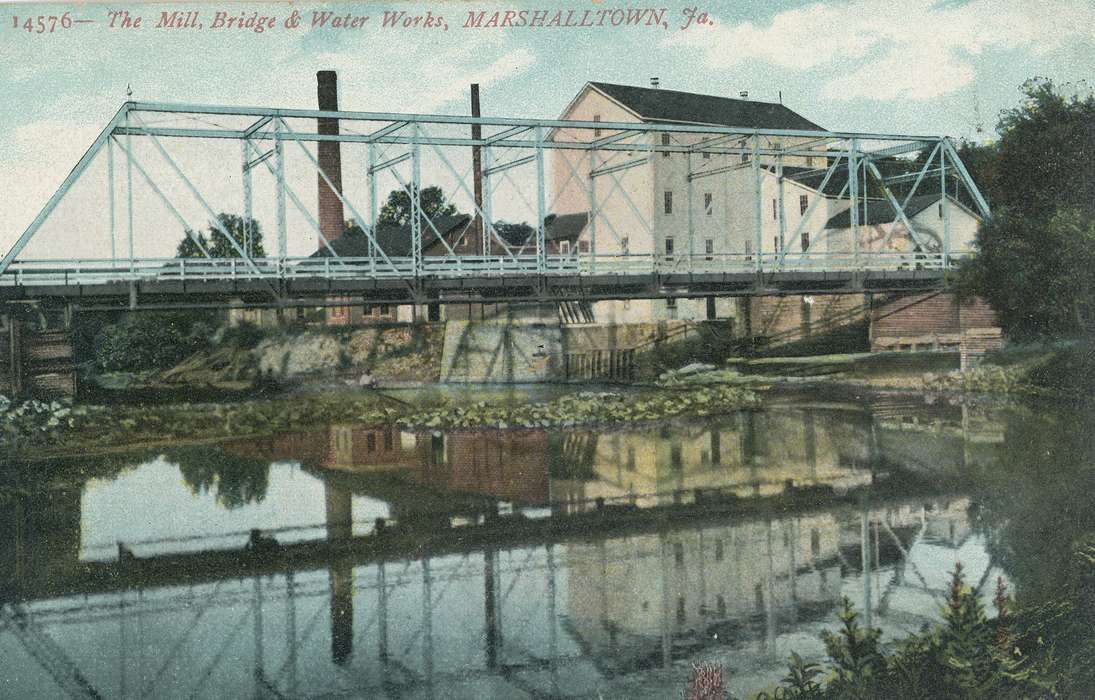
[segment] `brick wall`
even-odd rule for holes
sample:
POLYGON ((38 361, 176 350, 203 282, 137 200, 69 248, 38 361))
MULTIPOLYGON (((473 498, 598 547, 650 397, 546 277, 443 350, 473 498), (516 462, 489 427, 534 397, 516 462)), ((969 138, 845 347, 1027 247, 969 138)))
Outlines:
POLYGON ((993 310, 981 298, 960 302, 954 294, 943 292, 932 292, 919 294, 878 296, 874 300, 871 310, 871 347, 874 351, 897 350, 958 350, 963 336, 974 330, 992 330, 998 338, 999 331, 993 310))

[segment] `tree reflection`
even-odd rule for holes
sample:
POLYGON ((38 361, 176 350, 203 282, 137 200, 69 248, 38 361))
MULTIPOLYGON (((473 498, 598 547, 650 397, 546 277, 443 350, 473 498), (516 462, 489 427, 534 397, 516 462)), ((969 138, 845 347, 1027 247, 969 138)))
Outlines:
POLYGON ((164 452, 164 460, 177 464, 183 479, 193 494, 213 493, 218 504, 227 509, 233 509, 264 500, 269 486, 269 461, 230 454, 215 446, 199 446, 174 447, 164 452))
POLYGON ((973 490, 982 506, 978 515, 980 527, 990 536, 989 552, 1010 575, 1023 603, 1039 603, 1055 597, 1060 588, 1062 572, 1068 570, 1076 542, 1087 533, 1095 532, 1095 433, 1091 429, 1094 409, 1087 407, 1072 411, 1055 410, 1038 415, 1018 414, 1007 417, 1006 450, 1001 450, 995 459, 972 465, 973 490))

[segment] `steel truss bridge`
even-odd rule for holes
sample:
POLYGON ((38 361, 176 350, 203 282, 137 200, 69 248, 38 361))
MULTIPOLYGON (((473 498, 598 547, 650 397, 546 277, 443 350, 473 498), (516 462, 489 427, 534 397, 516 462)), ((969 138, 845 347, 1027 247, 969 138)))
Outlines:
POLYGON ((712 126, 235 107, 128 102, 121 107, 24 232, 0 260, 0 301, 53 300, 76 304, 293 306, 340 295, 360 303, 610 299, 921 289, 938 287, 963 250, 951 245, 950 198, 943 198, 943 232, 933 238, 915 227, 905 211, 916 192, 961 194, 984 218, 990 211, 949 138, 930 136, 737 128, 712 126), (752 229, 751 254, 700 251, 697 182, 745 170, 754 201, 733 216, 752 229), (628 176, 656 159, 687 203, 671 229, 679 253, 659 254, 653 186, 640 190, 628 176), (340 257, 322 231, 311 183, 334 192, 345 214, 368 240, 364 256, 340 257), (871 200, 888 202, 909 239, 908 252, 862 251, 859 234, 871 200), (823 200, 846 202, 851 219, 850 249, 834 253, 817 230, 806 250, 799 250, 804 225, 823 200), (471 214, 457 240, 472 241, 459 251, 423 212, 420 192, 432 185, 442 186, 447 203, 471 214), (588 214, 589 250, 561 252, 549 245, 547 217, 554 212, 580 210, 588 214), (398 251, 378 240, 378 221, 387 191, 403 192, 410 199, 409 240, 398 251), (786 183, 812 182, 817 192, 844 182, 837 195, 815 198, 794 226, 784 204, 786 183), (341 144, 342 171, 329 173, 315 151, 331 141, 341 144), (900 174, 884 174, 884 162, 920 153, 930 157, 900 174), (529 222, 527 239, 520 243, 498 232, 500 220, 529 222), (234 237, 216 215, 221 212, 242 212, 244 235, 234 237), (778 178, 778 203, 770 214, 761 180, 778 178), (199 231, 206 226, 231 246, 217 256, 199 231), (189 236, 201 257, 170 258, 183 236, 189 236), (300 249, 302 231, 326 257, 290 255, 290 248, 300 249), (254 243, 258 220, 269 225, 265 251, 254 243), (775 251, 765 245, 770 215, 778 223, 775 251), (613 253, 645 240, 645 253, 613 253), (813 169, 792 168, 785 163, 822 163, 813 169))

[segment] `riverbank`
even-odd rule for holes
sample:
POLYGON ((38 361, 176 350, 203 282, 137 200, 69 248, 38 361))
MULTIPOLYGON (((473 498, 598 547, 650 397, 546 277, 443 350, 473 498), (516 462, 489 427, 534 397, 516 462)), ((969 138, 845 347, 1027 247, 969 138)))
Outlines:
POLYGON ((456 401, 425 396, 415 402, 396 399, 380 391, 351 391, 310 395, 305 394, 230 403, 93 406, 75 406, 68 402, 0 402, 0 448, 8 456, 32 453, 36 459, 75 454, 93 454, 161 445, 269 435, 304 430, 336 422, 368 426, 395 425, 409 429, 492 427, 496 428, 565 427, 639 423, 677 417, 703 417, 755 406, 759 400, 753 390, 729 385, 696 389, 646 387, 626 390, 568 393, 550 400, 521 404, 456 401))

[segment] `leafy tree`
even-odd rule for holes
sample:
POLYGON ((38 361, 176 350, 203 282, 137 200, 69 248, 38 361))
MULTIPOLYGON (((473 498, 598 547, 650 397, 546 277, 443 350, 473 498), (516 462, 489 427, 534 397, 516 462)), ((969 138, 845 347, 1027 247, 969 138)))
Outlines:
POLYGON ((195 232, 188 229, 186 235, 177 247, 176 258, 197 258, 205 256, 193 238, 198 239, 213 258, 237 258, 239 254, 226 236, 221 232, 220 227, 228 232, 242 250, 249 250, 252 258, 265 257, 262 229, 258 221, 251 219, 249 232, 244 218, 235 214, 221 213, 216 216, 220 229, 211 222, 206 231, 195 232))
MULTIPOLYGON (((400 226, 409 224, 411 220, 411 197, 404 189, 400 188, 389 193, 387 201, 382 207, 378 216, 379 223, 400 226)), ((421 189, 420 204, 422 213, 428 218, 432 219, 437 217, 454 215, 458 212, 456 206, 450 203, 446 204, 446 198, 441 188, 436 186, 432 186, 421 189)))
POLYGON ((120 322, 102 327, 96 335, 92 343, 96 364, 99 369, 106 371, 136 371, 169 367, 196 351, 207 346, 213 330, 209 314, 182 312, 142 313, 126 315, 120 322))
POLYGON ((1095 286, 1095 253, 1091 247, 1095 239, 1095 159, 1095 97, 1088 88, 1064 94, 1048 79, 1034 79, 1023 85, 1024 101, 1017 107, 1002 113, 997 129, 1001 137, 993 153, 987 149, 965 149, 994 206, 994 216, 983 224, 977 235, 978 256, 965 265, 959 280, 963 292, 984 297, 998 314, 1002 326, 1013 337, 1066 336, 1095 330, 1091 293, 1095 286))
POLYGON ((532 240, 536 230, 529 224, 525 222, 517 223, 510 223, 503 221, 497 221, 494 225, 495 232, 510 246, 520 246, 527 241, 532 240))

